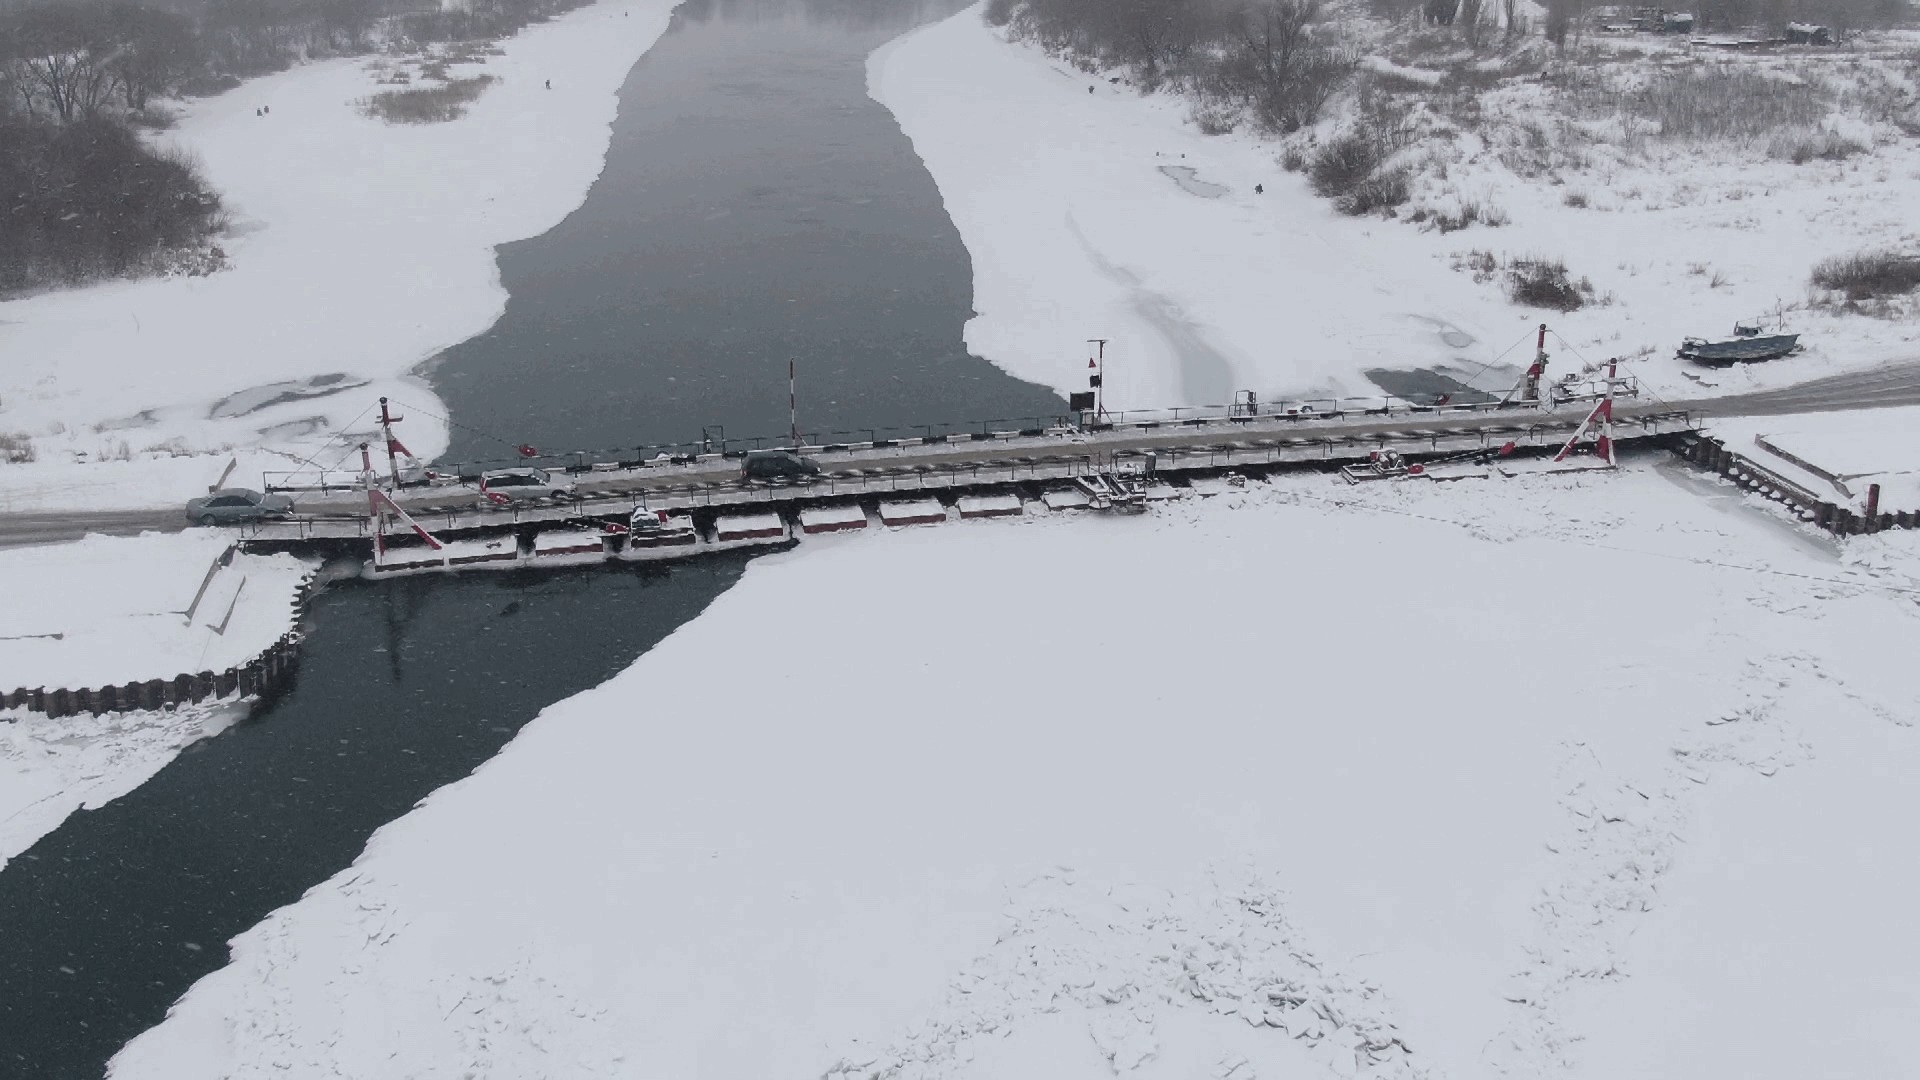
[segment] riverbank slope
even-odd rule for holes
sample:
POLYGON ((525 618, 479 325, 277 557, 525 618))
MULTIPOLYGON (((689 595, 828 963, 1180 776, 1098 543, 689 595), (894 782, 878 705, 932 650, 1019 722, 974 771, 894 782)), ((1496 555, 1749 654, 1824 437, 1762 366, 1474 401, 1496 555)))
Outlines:
POLYGON ((178 126, 156 139, 196 158, 234 223, 222 243, 230 268, 207 276, 113 282, 0 303, 0 349, 13 359, 0 373, 0 431, 32 449, 32 463, 0 464, 0 510, 176 506, 207 488, 233 454, 242 459, 231 482, 258 486, 262 470, 357 464, 350 443, 372 432, 368 416, 382 394, 414 407, 398 434, 424 460, 441 452, 447 441, 438 401, 410 371, 440 351, 485 330, 505 309, 493 248, 549 229, 581 203, 602 168, 622 83, 633 64, 665 30, 674 0, 604 0, 518 33, 451 72, 494 78, 462 117, 435 124, 389 124, 365 115, 357 103, 377 92, 388 58, 368 57, 306 64, 185 106, 178 126))
MULTIPOLYGON (((1191 121, 1192 103, 1173 93, 1143 95, 1117 72, 1092 73, 984 24, 979 6, 893 42, 870 59, 869 92, 893 112, 931 170, 974 261, 977 317, 967 327, 970 347, 1007 370, 1067 392, 1086 389, 1088 339, 1107 338, 1106 405, 1126 408, 1225 403, 1234 391, 1255 390, 1263 400, 1379 394, 1383 385, 1426 402, 1443 392, 1505 393, 1532 359, 1537 324, 1550 323, 1551 378, 1622 357, 1647 389, 1670 401, 1774 386, 1920 355, 1916 323, 1807 306, 1808 272, 1822 257, 1910 240, 1920 189, 1901 179, 1920 166, 1920 145, 1905 137, 1843 162, 1750 161, 1752 147, 1686 146, 1606 172, 1512 174, 1498 146, 1451 166, 1450 203, 1423 188, 1401 219, 1344 216, 1281 163, 1282 143, 1243 131, 1209 136, 1191 121), (1807 351, 1775 362, 1712 372, 1673 358, 1685 335, 1714 336, 1776 309, 1787 312, 1807 351), (1509 299, 1508 269, 1524 259, 1557 261, 1592 286, 1581 309, 1565 313, 1509 299), (1502 223, 1443 229, 1434 216, 1466 199, 1502 223)), ((1535 93, 1528 116, 1580 130, 1535 93)))

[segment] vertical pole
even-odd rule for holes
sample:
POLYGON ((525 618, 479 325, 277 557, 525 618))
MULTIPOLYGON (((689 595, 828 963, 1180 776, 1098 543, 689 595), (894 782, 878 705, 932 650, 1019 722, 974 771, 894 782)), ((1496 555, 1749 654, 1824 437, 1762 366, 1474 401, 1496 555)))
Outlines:
POLYGON ((1609 466, 1615 465, 1613 434, 1613 408, 1617 366, 1617 358, 1609 360, 1608 373, 1602 415, 1602 431, 1600 437, 1600 454, 1609 466))
POLYGON ((800 448, 800 439, 797 427, 797 399, 795 387, 796 374, 795 370, 796 366, 795 361, 790 357, 789 368, 790 421, 792 444, 796 451, 800 448))
POLYGON ((397 490, 398 486, 397 459, 394 448, 395 444, 391 427, 392 421, 387 398, 383 396, 379 398, 382 435, 384 441, 389 462, 390 485, 397 490))
POLYGON ((1547 357, 1544 347, 1547 324, 1541 323, 1538 328, 1535 360, 1527 371, 1523 399, 1530 401, 1539 401, 1539 383, 1545 372, 1547 357))
POLYGON ((1105 416, 1104 403, 1104 347, 1109 339, 1088 339, 1088 342, 1097 346, 1096 372, 1100 383, 1095 386, 1096 394, 1096 416, 1101 417, 1105 416))
POLYGON ((362 480, 367 492, 370 526, 372 530, 376 560, 385 554, 383 525, 368 444, 363 442, 360 446, 363 461, 362 480))
POLYGON ((1879 504, 1881 492, 1881 484, 1875 483, 1869 486, 1865 515, 1868 522, 1867 531, 1871 532, 1878 531, 1879 519, 1879 504))

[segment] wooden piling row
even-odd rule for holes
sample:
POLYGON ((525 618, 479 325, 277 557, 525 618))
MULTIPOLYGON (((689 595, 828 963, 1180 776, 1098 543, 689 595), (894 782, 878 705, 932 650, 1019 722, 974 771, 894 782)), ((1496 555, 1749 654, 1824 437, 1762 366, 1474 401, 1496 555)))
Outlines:
POLYGON ((317 590, 314 574, 308 574, 291 605, 293 628, 262 652, 245 663, 221 672, 204 671, 96 688, 18 688, 0 695, 0 709, 24 708, 50 717, 159 709, 229 697, 261 695, 277 690, 290 681, 297 667, 301 637, 299 625, 307 604, 317 590))
POLYGON ((1897 528, 1920 527, 1920 511, 1896 512, 1878 512, 1870 515, 1855 513, 1852 509, 1822 498, 1749 458, 1728 449, 1719 440, 1701 434, 1682 438, 1675 446, 1675 452, 1690 462, 1728 478, 1746 488, 1792 508, 1796 515, 1836 535, 1855 535, 1897 528))

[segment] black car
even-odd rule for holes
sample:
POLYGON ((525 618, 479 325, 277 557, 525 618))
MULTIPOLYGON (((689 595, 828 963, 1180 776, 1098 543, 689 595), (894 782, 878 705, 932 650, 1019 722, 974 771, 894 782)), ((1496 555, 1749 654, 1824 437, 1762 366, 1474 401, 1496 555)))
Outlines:
POLYGON ((789 450, 756 450, 748 453, 743 463, 743 478, 750 480, 759 479, 765 480, 806 478, 818 475, 821 471, 819 464, 789 450))

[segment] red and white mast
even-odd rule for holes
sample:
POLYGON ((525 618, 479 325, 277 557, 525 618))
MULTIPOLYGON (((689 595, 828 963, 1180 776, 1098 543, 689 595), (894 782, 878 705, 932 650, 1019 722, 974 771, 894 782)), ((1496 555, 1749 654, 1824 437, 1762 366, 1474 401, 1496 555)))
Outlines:
POLYGON ((1537 402, 1540 398, 1539 387, 1546 370, 1548 356, 1545 350, 1545 338, 1547 331, 1547 324, 1543 323, 1538 326, 1536 353, 1533 363, 1528 368, 1524 378, 1522 396, 1523 400, 1537 402))
POLYGON ((1617 377, 1617 358, 1608 361, 1605 392, 1573 435, 1555 456, 1554 461, 1558 462, 1567 458, 1581 438, 1591 433, 1595 433, 1594 455, 1610 467, 1615 465, 1612 429, 1614 394, 1617 377))
POLYGON ((371 461, 369 444, 363 442, 360 446, 363 461, 362 482, 368 494, 369 518, 377 564, 386 553, 385 539, 387 514, 391 513, 404 523, 434 550, 441 550, 445 545, 415 520, 385 492, 378 488, 371 461))
POLYGON ((415 470, 423 468, 420 462, 393 434, 392 425, 404 419, 403 417, 391 415, 388 398, 381 396, 379 400, 381 429, 389 462, 389 476, 391 486, 397 488, 400 482, 397 463, 398 457, 404 456, 415 470))

